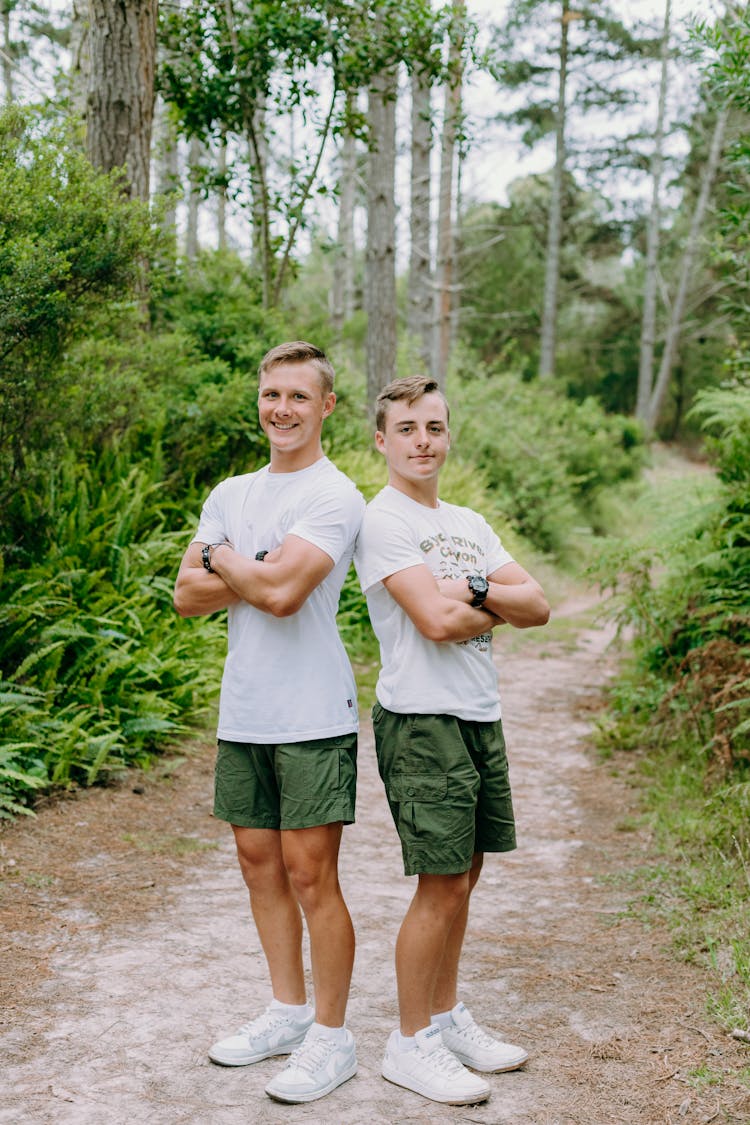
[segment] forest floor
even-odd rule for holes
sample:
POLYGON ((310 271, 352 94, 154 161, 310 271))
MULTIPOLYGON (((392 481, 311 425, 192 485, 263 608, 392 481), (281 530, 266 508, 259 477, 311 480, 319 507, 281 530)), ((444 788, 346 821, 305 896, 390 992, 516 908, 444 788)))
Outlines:
POLYGON ((266 1098, 263 1086, 281 1066, 277 1058, 245 1068, 221 1068, 207 1061, 206 1047, 261 1010, 269 1000, 266 974, 227 827, 211 819, 212 738, 196 741, 148 773, 53 802, 35 818, 7 826, 0 835, 1 1055, 0 1121, 22 1125, 237 1125, 248 1122, 386 1123, 471 1122, 499 1125, 750 1124, 749 1051, 704 1014, 708 980, 700 968, 674 959, 668 933, 629 909, 649 867, 660 862, 638 815, 639 777, 631 758, 598 759, 588 737, 616 658, 610 629, 592 619, 590 598, 563 605, 545 631, 500 632, 496 646, 520 845, 511 855, 488 857, 473 903, 462 971, 462 998, 482 1023, 529 1050, 525 1069, 491 1077, 492 1097, 478 1107, 444 1107, 388 1083, 379 1075, 383 1047, 397 1020, 393 958, 394 937, 415 882, 402 875, 400 852, 375 766, 370 721, 363 717, 357 823, 344 831, 340 875, 359 941, 347 1023, 357 1038, 359 1074, 321 1102, 285 1107, 266 1098))

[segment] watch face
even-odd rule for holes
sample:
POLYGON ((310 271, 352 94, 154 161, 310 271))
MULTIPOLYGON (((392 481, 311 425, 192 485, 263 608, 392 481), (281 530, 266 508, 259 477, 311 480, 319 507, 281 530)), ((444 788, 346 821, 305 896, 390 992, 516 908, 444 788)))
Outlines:
POLYGON ((482 605, 489 591, 489 584, 483 576, 468 576, 468 585, 471 592, 474 596, 471 604, 477 607, 482 605))
POLYGON ((489 585, 485 578, 480 576, 471 576, 468 581, 469 586, 472 592, 479 595, 488 593, 489 585))

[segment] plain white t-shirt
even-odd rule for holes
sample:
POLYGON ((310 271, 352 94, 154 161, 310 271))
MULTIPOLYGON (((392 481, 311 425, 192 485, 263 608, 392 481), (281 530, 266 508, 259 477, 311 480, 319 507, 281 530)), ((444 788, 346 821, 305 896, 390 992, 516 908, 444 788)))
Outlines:
POLYGON ((491 646, 491 630, 468 641, 438 643, 425 638, 383 585, 383 579, 414 565, 426 564, 437 578, 455 578, 474 574, 486 577, 513 560, 485 519, 473 510, 440 501, 435 509, 422 505, 388 485, 367 505, 353 560, 367 601, 371 622, 380 644, 381 668, 376 688, 377 699, 384 708, 398 713, 447 714, 474 721, 494 721, 500 717, 500 699, 491 646))
POLYGON ((335 565, 295 614, 281 619, 243 602, 228 607, 228 649, 221 686, 218 735, 223 740, 270 744, 317 739, 358 730, 355 681, 349 660, 341 641, 335 619, 340 592, 350 564, 365 502, 353 482, 324 457, 307 468, 294 473, 270 473, 267 465, 257 472, 226 479, 211 492, 204 505, 194 541, 211 544, 227 539, 240 554, 252 559, 258 551, 275 549, 289 533, 308 541, 331 556, 335 565))

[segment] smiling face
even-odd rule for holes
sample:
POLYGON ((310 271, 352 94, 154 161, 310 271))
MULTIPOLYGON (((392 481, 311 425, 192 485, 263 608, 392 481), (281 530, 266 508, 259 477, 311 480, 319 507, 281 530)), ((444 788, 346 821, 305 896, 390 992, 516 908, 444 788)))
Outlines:
POLYGON ((323 420, 333 411, 336 399, 334 392, 324 393, 320 374, 311 362, 281 363, 260 375, 258 404, 260 424, 268 438, 271 449, 271 470, 277 472, 291 472, 306 468, 324 455, 320 440, 323 420))
POLYGON ((389 471, 389 483, 395 488, 421 503, 433 506, 437 503, 438 474, 447 456, 450 440, 446 402, 440 393, 428 392, 410 404, 405 399, 392 401, 386 407, 384 429, 376 431, 375 440, 376 446, 386 459, 389 471))

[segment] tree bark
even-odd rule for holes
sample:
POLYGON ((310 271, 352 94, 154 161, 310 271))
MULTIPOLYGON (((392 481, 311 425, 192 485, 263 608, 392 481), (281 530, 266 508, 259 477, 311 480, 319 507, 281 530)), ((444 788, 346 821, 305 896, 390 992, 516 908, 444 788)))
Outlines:
POLYGON ((220 183, 217 192, 217 208, 216 212, 217 226, 217 244, 220 251, 225 250, 227 245, 226 222, 227 189, 226 184, 227 162, 227 143, 226 134, 223 133, 219 140, 217 160, 217 171, 220 183))
POLYGON ((647 229, 647 236, 639 364, 636 407, 636 418, 646 420, 653 384, 653 374, 656 322, 659 235, 660 227, 660 194, 664 160, 663 149, 669 52, 671 7, 671 0, 666 0, 661 52, 661 68, 657 117, 654 138, 654 151, 651 164, 652 174, 652 197, 647 229))
POLYGON ((163 102, 159 102, 156 111, 156 131, 157 135, 156 154, 156 167, 157 191, 164 201, 164 207, 162 213, 161 225, 166 234, 173 238, 175 234, 177 197, 180 190, 179 175, 179 158, 177 134, 167 108, 163 102))
POLYGON ((134 198, 148 200, 151 138, 154 100, 154 76, 156 45, 157 0, 89 0, 90 37, 90 69, 86 108, 86 144, 88 156, 94 165, 107 171, 121 167, 124 171, 124 191, 134 198))
POLYGON ((547 245, 540 345, 539 378, 552 379, 555 373, 556 343, 561 240, 562 236, 562 206, 566 150, 565 132, 566 122, 566 94, 568 59, 568 32, 571 15, 569 8, 569 0, 562 0, 561 27, 555 138, 555 162, 553 172, 548 218, 547 245))
POLYGON ((185 254, 188 260, 193 260, 197 257, 199 248, 198 237, 199 212, 201 197, 198 188, 199 170, 202 148, 200 140, 196 137, 192 137, 189 145, 188 166, 188 188, 186 234, 185 254))
POLYGON ((464 22, 466 14, 465 0, 453 0, 448 67, 449 71, 445 93, 445 103, 441 152, 437 231, 435 298, 435 326, 433 342, 432 376, 442 388, 445 384, 450 351, 454 265, 453 205, 456 143, 461 111, 463 68, 464 22))
POLYGON ((409 264, 407 325, 409 334, 417 345, 419 357, 425 370, 430 370, 434 298, 430 241, 431 231, 430 198, 431 181, 430 162, 432 135, 431 106, 431 84, 423 70, 415 69, 411 82, 411 169, 410 192, 410 259, 409 264))
POLYGON ((12 44, 10 20, 11 12, 10 4, 5 3, 2 7, 2 37, 3 49, 2 58, 3 82, 6 103, 11 104, 14 99, 13 72, 12 63, 12 44))
MULTIPOLYGON (((357 181, 357 159, 356 140, 351 130, 346 129, 340 151, 339 200, 337 242, 333 262, 331 296, 331 320, 335 333, 340 336, 344 323, 352 316, 354 309, 354 217, 357 181)), ((355 108, 356 94, 348 93, 347 98, 347 117, 355 108)))
POLYGON ((699 194, 694 209, 689 232, 682 258, 677 292, 673 303, 658 374, 644 420, 646 431, 650 434, 654 432, 663 403, 677 352, 693 265, 697 253, 706 213, 722 153, 729 112, 726 108, 720 111, 716 119, 708 157, 704 166, 699 194))
POLYGON ((395 190, 396 128, 396 107, 397 83, 395 71, 383 71, 374 81, 369 92, 369 115, 372 148, 369 154, 367 184, 367 248, 366 255, 367 277, 367 400, 371 411, 379 391, 395 377, 396 364, 395 190))

